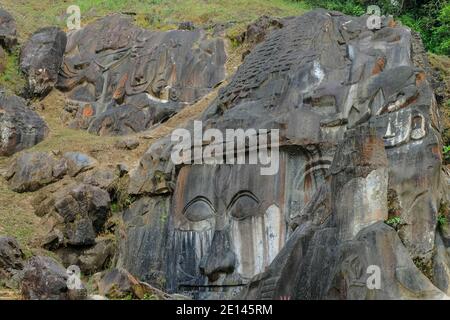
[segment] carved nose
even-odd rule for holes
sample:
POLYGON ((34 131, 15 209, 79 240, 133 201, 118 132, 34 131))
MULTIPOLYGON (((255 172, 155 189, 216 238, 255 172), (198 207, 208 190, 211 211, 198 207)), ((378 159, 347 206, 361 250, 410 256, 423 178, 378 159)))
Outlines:
POLYGON ((211 282, 217 281, 221 273, 229 274, 234 272, 236 260, 235 254, 232 250, 228 232, 222 230, 215 232, 213 238, 210 249, 208 253, 202 260, 200 264, 200 270, 202 274, 206 275, 211 282))

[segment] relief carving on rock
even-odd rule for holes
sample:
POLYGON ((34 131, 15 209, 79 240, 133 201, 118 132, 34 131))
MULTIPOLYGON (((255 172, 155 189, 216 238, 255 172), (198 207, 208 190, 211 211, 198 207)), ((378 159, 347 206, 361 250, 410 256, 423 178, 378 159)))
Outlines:
MULTIPOLYGON (((167 257, 164 261, 169 291, 188 293, 197 298, 243 297, 257 299, 277 299, 284 296, 301 299, 411 297, 401 289, 404 278, 395 280, 395 268, 389 270, 392 286, 375 295, 362 286, 367 261, 385 268, 390 268, 383 256, 393 254, 400 269, 405 265, 411 274, 422 275, 411 259, 418 256, 427 258, 433 250, 439 200, 441 160, 438 116, 433 93, 424 73, 411 62, 411 32, 406 28, 395 25, 390 17, 382 17, 382 28, 376 31, 367 29, 366 17, 351 17, 335 12, 315 10, 301 16, 286 20, 281 28, 272 31, 263 42, 252 50, 234 75, 201 117, 204 129, 256 129, 280 130, 280 169, 275 176, 260 176, 258 165, 185 165, 168 166, 171 145, 167 137, 159 142, 163 149, 150 149, 131 176, 133 194, 150 196, 154 191, 156 175, 164 172, 163 184, 169 187, 164 194, 171 202, 168 214, 167 257), (387 189, 396 191, 400 206, 399 213, 405 224, 398 233, 382 222, 388 218, 387 189), (348 256, 363 256, 361 261, 342 265, 348 256), (340 281, 347 283, 345 293, 333 287, 340 281), (354 245, 347 252, 343 245, 348 240, 354 245), (367 240, 369 236, 379 240, 375 246, 367 240), (373 259, 364 255, 373 251, 373 259)), ((416 286, 423 297, 446 297, 425 277, 420 276, 406 285, 416 286)))
POLYGON ((197 101, 224 80, 226 55, 223 39, 217 38, 210 38, 204 30, 187 31, 183 30, 176 30, 165 32, 151 31, 135 27, 127 17, 119 15, 112 15, 97 21, 81 29, 70 33, 57 87, 66 93, 68 98, 66 109, 68 121, 71 127, 85 129, 93 133, 103 135, 122 135, 142 131, 154 124, 165 120, 184 107, 197 101))

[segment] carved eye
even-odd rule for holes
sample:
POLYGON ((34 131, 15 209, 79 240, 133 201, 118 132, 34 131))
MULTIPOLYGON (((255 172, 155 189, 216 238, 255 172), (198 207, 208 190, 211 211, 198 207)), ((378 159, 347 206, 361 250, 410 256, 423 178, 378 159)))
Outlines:
POLYGON ((232 200, 229 207, 228 211, 230 215, 234 218, 238 220, 243 220, 252 216, 256 216, 259 211, 259 200, 250 192, 244 192, 236 195, 232 200))
POLYGON ((215 215, 215 211, 208 199, 201 197, 192 200, 185 208, 183 213, 186 218, 187 219, 192 222, 198 222, 206 220, 213 217, 215 215))

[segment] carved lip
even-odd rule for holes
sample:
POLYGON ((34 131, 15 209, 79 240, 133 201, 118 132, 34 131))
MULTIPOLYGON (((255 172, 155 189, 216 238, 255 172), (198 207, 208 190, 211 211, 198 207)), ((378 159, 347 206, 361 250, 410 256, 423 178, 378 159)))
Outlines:
POLYGON ((225 284, 221 285, 217 284, 218 285, 210 284, 203 285, 191 284, 180 284, 178 288, 183 289, 186 291, 207 291, 207 289, 216 289, 213 291, 226 291, 227 288, 240 288, 244 287, 248 284, 246 283, 243 283, 239 284, 225 284))
POLYGON ((220 288, 237 287, 241 287, 246 286, 249 282, 239 276, 233 276, 230 278, 226 278, 221 281, 217 281, 214 283, 210 283, 203 277, 197 278, 193 280, 186 282, 180 283, 179 286, 181 288, 220 288))

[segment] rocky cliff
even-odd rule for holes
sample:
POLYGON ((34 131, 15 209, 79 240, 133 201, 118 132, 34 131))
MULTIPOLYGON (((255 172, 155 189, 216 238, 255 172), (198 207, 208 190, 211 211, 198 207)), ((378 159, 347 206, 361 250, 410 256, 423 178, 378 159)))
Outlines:
MULTIPOLYGON (((18 193, 33 192, 32 205, 44 228, 38 245, 55 253, 65 267, 77 264, 85 274, 95 274, 111 266, 119 268, 105 275, 99 286, 105 293, 115 280, 137 296, 151 287, 160 297, 172 298, 158 290, 200 299, 282 299, 447 299, 450 294, 450 230, 447 223, 448 175, 442 163, 441 115, 433 91, 436 83, 419 37, 389 17, 382 17, 381 28, 368 28, 367 16, 353 17, 326 10, 314 10, 301 16, 282 19, 261 18, 238 38, 247 45, 242 62, 233 74, 227 66, 230 48, 220 31, 192 27, 164 32, 138 28, 126 17, 114 14, 67 34, 55 28, 44 28, 35 33, 21 50, 21 69, 28 80, 24 96, 42 99, 51 92, 63 92, 65 104, 60 106, 61 118, 65 126, 103 136, 127 136, 114 145, 115 156, 98 159, 79 150, 22 152, 14 156, 4 176, 10 189, 18 193), (174 163, 171 158, 176 146, 171 134, 178 127, 195 136, 193 120, 201 120, 202 130, 213 129, 225 136, 228 129, 263 130, 272 136, 279 132, 279 143, 269 146, 272 153, 279 149, 279 165, 273 175, 261 175, 262 164, 174 163), (130 162, 125 154, 133 151, 141 159, 130 162), (117 157, 132 163, 130 168, 117 157)), ((0 97, 0 127, 2 134, 0 153, 8 156, 45 140, 48 134, 48 125, 22 98, 0 97)), ((37 256, 25 266, 21 256, 19 267, 0 263, 0 275, 10 278, 17 273, 23 278, 22 290, 25 297, 58 297, 64 270, 53 261, 37 256), (35 285, 52 272, 59 277, 49 292, 36 292, 35 285)), ((0 24, 0 43, 6 48, 15 45, 14 32, 4 32, 0 24)), ((234 160, 251 153, 249 142, 225 157, 234 160)), ((17 244, 8 238, 5 245, 5 252, 17 252, 17 244)), ((203 139, 202 147, 214 146, 214 140, 203 139)))

